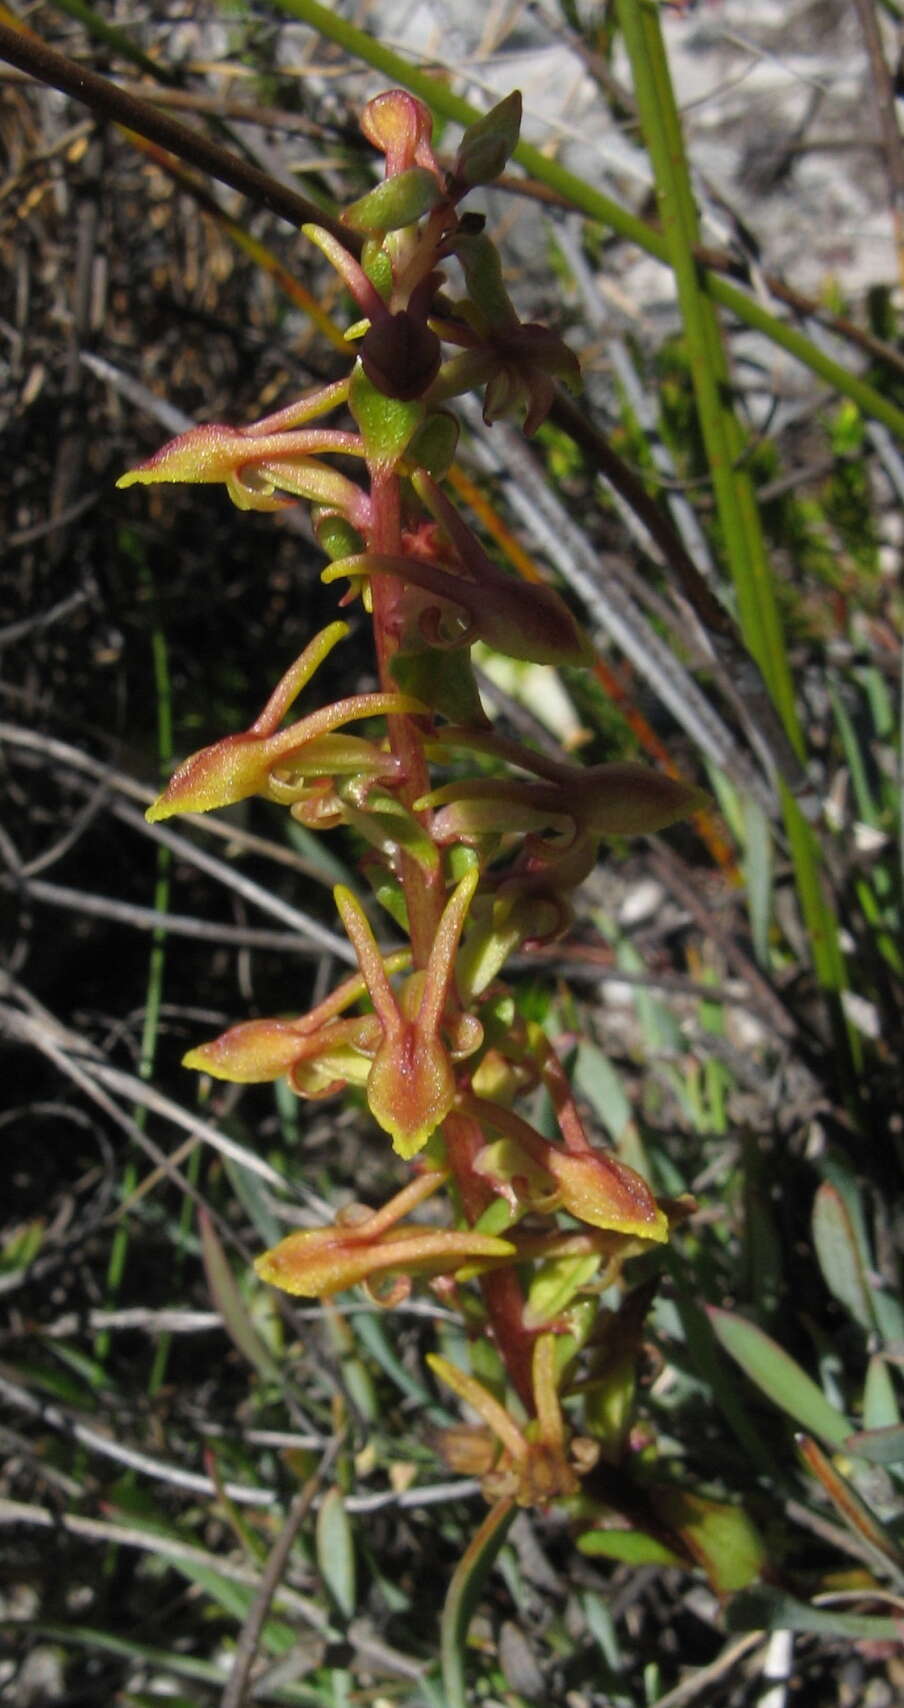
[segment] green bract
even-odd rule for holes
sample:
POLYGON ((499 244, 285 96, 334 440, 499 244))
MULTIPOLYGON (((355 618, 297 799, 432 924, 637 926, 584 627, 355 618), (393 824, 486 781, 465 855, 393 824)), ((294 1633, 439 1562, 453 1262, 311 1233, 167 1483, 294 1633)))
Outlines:
POLYGON ((465 131, 457 154, 454 172, 455 177, 468 187, 491 182, 500 175, 516 147, 519 139, 522 111, 521 92, 514 91, 500 102, 488 113, 465 131))
POLYGON ((441 197, 441 189, 434 174, 424 168, 415 166, 382 183, 346 209, 343 215, 343 222, 353 229, 370 233, 391 231, 411 225, 437 205, 441 197))

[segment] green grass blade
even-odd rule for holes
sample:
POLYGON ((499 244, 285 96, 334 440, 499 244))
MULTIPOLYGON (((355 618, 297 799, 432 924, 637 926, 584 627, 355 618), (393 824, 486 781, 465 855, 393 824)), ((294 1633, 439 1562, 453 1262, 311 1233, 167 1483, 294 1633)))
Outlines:
POLYGON ((503 1544, 516 1510, 513 1499, 502 1499, 493 1507, 471 1540, 452 1577, 442 1617, 441 1640, 442 1675, 449 1708, 469 1708, 465 1672, 466 1644, 468 1629, 483 1586, 503 1544))
POLYGON ((236 1347, 264 1381, 280 1382, 279 1366, 256 1330, 210 1216, 205 1209, 200 1214, 200 1227, 203 1261, 212 1300, 220 1313, 226 1330, 236 1347))
MULTIPOLYGON (((657 8, 650 0, 620 0, 618 15, 632 66, 637 103, 656 181, 660 215, 675 276, 702 436, 712 479, 718 517, 745 642, 759 666, 795 750, 802 756, 803 742, 773 577, 764 543, 755 488, 744 460, 745 440, 732 405, 730 373, 714 304, 704 288, 695 252, 698 240, 696 209, 657 8)), ((814 967, 824 991, 838 994, 847 983, 836 922, 819 877, 819 848, 791 793, 782 788, 782 800, 800 904, 810 940, 814 967)), ((839 1040, 857 1061, 859 1043, 836 1004, 833 1017, 839 1040)))
POLYGON ((695 252, 699 239, 696 209, 684 149, 683 137, 661 33, 658 8, 647 0, 620 0, 618 16, 629 57, 644 138, 654 171, 659 213, 677 288, 698 415, 712 481, 718 517, 737 598, 740 621, 746 643, 758 663, 799 753, 802 748, 793 690, 752 481, 742 461, 746 445, 731 403, 731 379, 715 309, 704 288, 695 252))

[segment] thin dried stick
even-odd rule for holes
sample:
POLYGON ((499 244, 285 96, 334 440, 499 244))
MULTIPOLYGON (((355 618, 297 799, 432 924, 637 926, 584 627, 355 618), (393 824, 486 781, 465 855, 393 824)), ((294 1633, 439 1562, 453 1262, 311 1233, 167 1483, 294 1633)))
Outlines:
MULTIPOLYGON (((90 1451, 171 1486, 213 1498, 217 1495, 216 1485, 209 1477, 183 1468, 101 1432, 55 1404, 43 1400, 13 1380, 9 1372, 0 1370, 0 1394, 18 1410, 40 1420, 42 1424, 62 1435, 77 1441, 90 1451)), ((235 1503, 264 1507, 273 1505, 277 1497, 273 1490, 229 1483, 224 1486, 224 1491, 235 1503)))
POLYGON ((235 1651, 232 1670, 221 1699, 221 1708, 242 1708, 247 1699, 252 1669, 263 1629, 273 1598, 279 1586, 298 1533, 312 1507, 320 1486, 339 1447, 340 1439, 336 1435, 329 1445, 317 1469, 292 1500, 283 1528, 266 1561, 257 1591, 241 1629, 235 1651))
POLYGON ((330 231, 346 249, 358 254, 362 240, 309 200, 217 144, 198 131, 188 127, 49 46, 31 32, 20 32, 0 22, 0 56, 40 81, 86 104, 96 113, 142 135, 243 194, 296 227, 312 221, 330 231))

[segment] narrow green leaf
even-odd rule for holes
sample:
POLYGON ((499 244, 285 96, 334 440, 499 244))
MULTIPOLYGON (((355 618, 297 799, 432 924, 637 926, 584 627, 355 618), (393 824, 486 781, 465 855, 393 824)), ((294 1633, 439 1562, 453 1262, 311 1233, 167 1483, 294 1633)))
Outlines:
POLYGON ((343 1617, 348 1621, 353 1617, 357 1603, 356 1559, 352 1527, 340 1491, 334 1487, 327 1492, 318 1511, 316 1526, 316 1543, 318 1567, 327 1590, 343 1617))
MULTIPOLYGON (((205 1592, 212 1602, 238 1624, 244 1623, 255 1596, 254 1588, 225 1577, 202 1562, 177 1555, 167 1556, 164 1544, 159 1551, 160 1557, 176 1572, 205 1592)), ((283 1656, 292 1650, 297 1634, 287 1618, 270 1615, 264 1622, 261 1632, 261 1646, 272 1656, 283 1656)))
POLYGON ((64 1341, 51 1343, 48 1349, 52 1356, 69 1368, 89 1386, 95 1390, 101 1390, 108 1386, 109 1378, 103 1364, 76 1346, 64 1341))
POLYGON ((725 1618, 729 1629, 738 1631, 783 1629, 825 1635, 894 1642, 900 1639, 899 1623, 890 1618, 846 1614, 837 1608, 815 1607, 799 1601, 791 1595, 779 1589, 764 1585, 758 1585, 744 1591, 733 1600, 726 1612, 725 1618))
POLYGON ((868 1430, 882 1429, 900 1424, 902 1420, 891 1371, 885 1358, 877 1353, 871 1357, 868 1365, 863 1400, 863 1427, 868 1430))
POLYGON ((343 1389, 352 1407, 366 1424, 375 1425, 380 1415, 380 1407, 371 1370, 359 1354, 359 1336, 355 1322, 341 1313, 331 1301, 324 1301, 326 1325, 330 1340, 339 1358, 343 1389))
POLYGON ((484 1584, 503 1544, 516 1510, 513 1499, 502 1499, 493 1507, 472 1539, 453 1575, 448 1591, 441 1622, 441 1653, 442 1675, 447 1697, 448 1708, 469 1708, 465 1671, 465 1655, 468 1629, 484 1584))
POLYGON ((592 1280, 600 1266, 600 1257, 596 1254, 581 1256, 562 1257, 548 1260, 538 1266, 531 1281, 523 1316, 525 1327, 533 1331, 559 1317, 573 1300, 577 1292, 592 1280))
MULTIPOLYGON (((160 1698, 157 1693, 151 1694, 144 1692, 137 1692, 127 1691, 118 1698, 125 1708, 159 1708, 160 1698)), ((180 1694, 166 1694, 167 1708, 197 1708, 197 1700, 180 1694)))
MULTIPOLYGON (((662 231, 676 283, 700 429, 710 473, 719 524, 736 597, 742 635, 799 758, 804 746, 774 578, 768 559, 756 494, 746 456, 745 436, 732 403, 732 378, 712 294, 706 290, 697 257, 699 238, 697 212, 657 6, 646 0, 618 0, 617 15, 631 64, 639 116, 654 173, 662 231)), ((837 925, 821 880, 819 846, 787 786, 780 791, 798 895, 819 983, 831 998, 830 1008, 839 1046, 855 1067, 859 1060, 859 1043, 836 998, 847 982, 837 925)))
POLYGON ((203 1261, 212 1299, 221 1316, 227 1332, 240 1352, 265 1381, 280 1381, 280 1371, 268 1348, 257 1333, 209 1214, 202 1208, 199 1218, 203 1261))
POLYGON ((877 1326, 863 1256, 852 1219, 840 1192, 830 1181, 824 1181, 817 1190, 814 1201, 811 1225, 813 1242, 823 1277, 831 1293, 869 1333, 877 1326))
POLYGON ((431 1412, 437 1422, 444 1421, 445 1415, 436 1405, 427 1387, 414 1372, 407 1369, 396 1354, 387 1331, 383 1314, 375 1312, 372 1307, 367 1306, 359 1310, 350 1309, 348 1315, 357 1337, 366 1350, 404 1396, 431 1412))
POLYGON ((881 809, 873 797, 868 774, 868 756, 861 745, 856 728, 843 699, 838 681, 829 678, 828 691, 850 774, 858 818, 872 826, 877 826, 881 819, 881 809))
POLYGON ((599 1647, 607 1667, 612 1672, 617 1674, 624 1669, 624 1659, 621 1651, 617 1626, 608 1601, 604 1595, 596 1594, 588 1590, 581 1593, 579 1598, 588 1627, 599 1647))
POLYGON ((610 1061, 597 1046, 583 1039, 578 1049, 574 1069, 574 1082, 576 1087, 588 1100, 608 1131, 614 1143, 618 1144, 632 1119, 632 1109, 618 1074, 610 1061))
MULTIPOLYGON (((820 1172, 837 1190, 845 1207, 861 1257, 861 1261, 868 1279, 873 1269, 873 1258, 862 1190, 851 1162, 840 1152, 831 1149, 820 1163, 820 1172)), ((870 1302, 882 1341, 887 1345, 904 1339, 904 1299, 894 1290, 880 1286, 870 1286, 870 1302)))
POLYGON ((126 31, 112 24, 84 0, 52 0, 55 7, 78 21, 95 40, 102 43, 115 54, 132 63, 147 76, 162 84, 177 88, 181 80, 179 75, 160 61, 145 54, 126 31))
POLYGON ((685 1564, 677 1554, 656 1539, 639 1530, 590 1530, 578 1538, 577 1547, 581 1553, 593 1557, 605 1557, 633 1565, 681 1565, 685 1564))
POLYGON ((826 1398, 821 1390, 788 1353, 754 1323, 734 1313, 715 1307, 708 1307, 707 1313, 719 1342, 756 1386, 776 1405, 799 1424, 837 1449, 842 1448, 851 1432, 849 1422, 826 1398))
POLYGON ((904 1580, 904 1554, 885 1524, 880 1521, 851 1481, 811 1435, 801 1433, 796 1440, 797 1451, 808 1471, 816 1478, 844 1524, 858 1539, 883 1572, 891 1566, 899 1586, 904 1580))
MULTIPOLYGON (((267 1248, 277 1243, 282 1236, 284 1229, 273 1214, 259 1177, 232 1156, 224 1155, 222 1160, 224 1169, 238 1200, 248 1215, 260 1239, 267 1248)), ((248 1132, 241 1123, 226 1119, 219 1121, 220 1129, 229 1132, 241 1142, 248 1142, 248 1132)))
POLYGON ((847 1451, 871 1462, 884 1465, 904 1463, 904 1424, 899 1423, 855 1432, 847 1438, 844 1445, 847 1451))
POLYGON ((674 1248, 668 1247, 664 1254, 664 1264, 671 1277, 675 1293, 675 1302, 690 1360, 697 1377, 722 1414, 753 1465, 770 1480, 775 1477, 775 1468, 747 1402, 747 1396, 731 1369, 727 1369, 719 1355, 713 1325, 704 1309, 697 1301, 694 1275, 687 1263, 680 1258, 674 1248))
POLYGON ((52 1642, 58 1642, 69 1646, 78 1645, 98 1654, 109 1654, 221 1688, 226 1682, 226 1674, 221 1667, 207 1660, 143 1643, 131 1638, 107 1631, 102 1628, 71 1623, 57 1625, 49 1622, 11 1619, 4 1622, 8 1631, 20 1630, 52 1642))

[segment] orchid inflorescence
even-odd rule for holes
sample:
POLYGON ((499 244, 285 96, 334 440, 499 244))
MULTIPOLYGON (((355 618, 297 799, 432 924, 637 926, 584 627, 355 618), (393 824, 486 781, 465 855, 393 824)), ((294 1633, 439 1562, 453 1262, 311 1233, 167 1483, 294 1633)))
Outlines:
POLYGON ((436 1375, 481 1419, 479 1456, 487 1494, 528 1505, 574 1495, 606 1442, 605 1406, 576 1429, 562 1402, 590 1386, 599 1295, 628 1258, 663 1242, 687 1205, 658 1203, 640 1174, 590 1141, 561 1063, 541 1026, 523 1018, 500 972, 512 952, 558 935, 571 921, 573 892, 593 868, 601 838, 656 831, 699 806, 697 790, 633 764, 582 766, 537 752, 496 732, 481 705, 469 651, 475 641, 530 663, 582 666, 593 656, 574 616, 554 589, 518 581, 495 564, 441 487, 455 455, 458 427, 448 402, 478 388, 487 422, 515 411, 532 435, 551 409, 558 382, 579 387, 578 360, 552 331, 518 319, 481 216, 460 212, 468 191, 499 176, 518 141, 521 97, 512 94, 466 132, 450 170, 436 160, 429 109, 398 89, 367 105, 361 128, 386 159, 386 179, 345 211, 350 246, 316 225, 304 230, 339 273, 361 316, 347 334, 352 372, 246 428, 201 425, 175 439, 118 482, 222 482, 239 508, 273 510, 307 499, 328 563, 322 579, 347 582, 344 607, 359 599, 372 620, 380 686, 287 722, 293 702, 349 628, 335 621, 309 642, 251 726, 187 758, 147 815, 152 820, 226 806, 258 794, 284 806, 309 831, 349 826, 368 848, 366 873, 408 939, 406 948, 384 951, 359 898, 341 886, 334 899, 359 967, 303 1017, 247 1020, 188 1053, 187 1066, 235 1082, 285 1081, 300 1098, 325 1099, 356 1086, 411 1174, 382 1209, 347 1206, 331 1225, 293 1232, 256 1263, 264 1280, 292 1294, 323 1298, 362 1283, 380 1304, 396 1304, 421 1277, 451 1302, 468 1286, 468 1329, 494 1344, 508 1399, 441 1357, 431 1361, 436 1375), (444 1187, 449 1192, 446 1226, 408 1218, 444 1187), (558 1131, 545 1137, 524 1112, 543 1093, 558 1131), (456 262, 466 297, 452 302, 444 269, 456 262), (352 427, 317 424, 341 407, 352 427), (360 479, 334 466, 357 462, 360 479))

